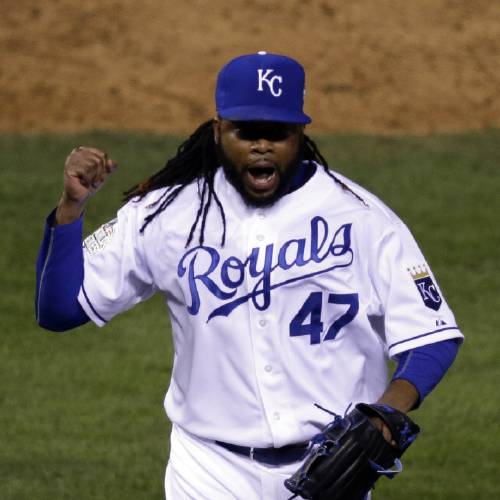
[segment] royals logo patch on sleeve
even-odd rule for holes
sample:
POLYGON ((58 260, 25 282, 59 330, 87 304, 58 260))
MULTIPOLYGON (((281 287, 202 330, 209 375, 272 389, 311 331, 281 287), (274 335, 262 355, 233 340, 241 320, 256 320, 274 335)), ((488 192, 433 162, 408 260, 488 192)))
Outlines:
POLYGON ((426 307, 438 311, 442 303, 442 299, 435 284, 426 267, 418 266, 417 267, 409 268, 408 269, 426 307))
POLYGON ((91 255, 103 249, 107 244, 111 240, 114 233, 114 227, 118 219, 114 219, 109 222, 103 225, 83 241, 83 249, 87 254, 91 255))

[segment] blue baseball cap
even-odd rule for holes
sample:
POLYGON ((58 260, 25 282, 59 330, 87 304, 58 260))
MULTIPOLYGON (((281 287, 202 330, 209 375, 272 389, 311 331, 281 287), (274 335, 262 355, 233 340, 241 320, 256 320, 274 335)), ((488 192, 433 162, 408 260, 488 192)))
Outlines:
POLYGON ((221 118, 236 121, 245 121, 256 120, 306 124, 312 121, 303 111, 305 80, 305 73, 303 67, 296 61, 288 57, 261 51, 256 54, 244 55, 231 60, 220 71, 217 80, 215 96, 217 113, 221 118))

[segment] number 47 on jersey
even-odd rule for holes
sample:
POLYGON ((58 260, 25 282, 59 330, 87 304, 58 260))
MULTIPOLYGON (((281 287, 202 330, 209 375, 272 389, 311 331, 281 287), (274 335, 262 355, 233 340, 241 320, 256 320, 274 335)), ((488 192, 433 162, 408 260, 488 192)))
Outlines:
POLYGON ((336 294, 332 293, 328 294, 328 304, 339 305, 347 305, 347 310, 330 325, 323 339, 321 338, 324 330, 324 325, 322 320, 323 298, 323 292, 312 292, 308 297, 291 322, 289 327, 290 337, 308 335, 310 336, 310 344, 318 344, 322 341, 334 340, 341 329, 352 321, 358 313, 359 307, 359 299, 357 293, 343 294, 336 294))

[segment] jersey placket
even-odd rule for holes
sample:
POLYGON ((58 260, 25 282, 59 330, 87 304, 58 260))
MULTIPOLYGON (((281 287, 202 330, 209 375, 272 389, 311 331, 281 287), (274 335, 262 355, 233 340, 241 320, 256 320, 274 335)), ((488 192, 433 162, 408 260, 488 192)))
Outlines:
MULTIPOLYGON (((278 317, 272 313, 276 297, 272 295, 270 308, 262 311, 256 308, 253 303, 249 301, 250 330, 252 339, 254 366, 256 379, 264 414, 267 422, 266 434, 270 432, 270 437, 274 446, 279 447, 287 443, 291 426, 290 415, 283 393, 286 383, 279 353, 279 343, 278 339, 279 331, 283 326, 278 324, 278 317)), ((269 221, 269 215, 263 210, 259 210, 252 219, 247 237, 248 253, 258 246, 259 250, 258 269, 262 269, 266 247, 273 244, 273 265, 276 258, 276 233, 269 221)), ((247 292, 251 293, 260 277, 247 280, 247 292)), ((262 301, 262 296, 256 300, 262 301)))

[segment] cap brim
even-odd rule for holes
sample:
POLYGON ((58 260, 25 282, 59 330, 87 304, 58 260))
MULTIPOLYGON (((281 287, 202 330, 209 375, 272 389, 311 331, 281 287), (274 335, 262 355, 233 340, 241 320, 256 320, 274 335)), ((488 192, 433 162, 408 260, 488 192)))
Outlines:
POLYGON ((235 107, 222 110, 218 110, 218 114, 221 118, 233 121, 270 121, 301 124, 308 124, 312 122, 311 118, 303 112, 286 110, 263 106, 242 106, 240 107, 235 107))

